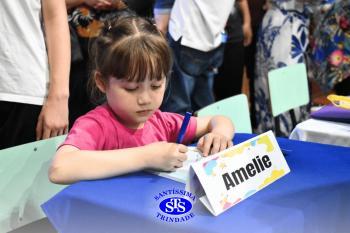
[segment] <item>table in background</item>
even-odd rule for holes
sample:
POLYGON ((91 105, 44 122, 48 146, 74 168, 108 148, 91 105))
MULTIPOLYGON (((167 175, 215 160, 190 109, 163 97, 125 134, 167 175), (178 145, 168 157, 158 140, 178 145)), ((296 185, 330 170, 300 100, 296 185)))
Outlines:
MULTIPOLYGON (((62 233, 91 232, 150 232, 154 233, 159 232, 189 232, 194 233, 217 232, 235 232, 242 233, 249 232, 270 233, 274 232, 293 233, 341 233, 350 232, 350 148, 297 141, 279 138, 278 140, 280 147, 291 151, 285 156, 292 172, 283 177, 217 217, 212 216, 203 205, 197 202, 192 210, 196 216, 184 223, 166 223, 156 218, 159 203, 153 198, 161 191, 176 188, 185 189, 183 184, 147 173, 141 172, 104 180, 79 182, 70 186, 63 190, 43 205, 44 211, 57 230, 62 233)), ((234 141, 237 143, 252 137, 254 135, 237 134, 234 141)))
POLYGON ((289 138, 291 139, 304 141, 315 142, 326 144, 336 145, 343 146, 350 146, 350 124, 330 121, 311 119, 305 121, 298 124, 292 132, 289 138))

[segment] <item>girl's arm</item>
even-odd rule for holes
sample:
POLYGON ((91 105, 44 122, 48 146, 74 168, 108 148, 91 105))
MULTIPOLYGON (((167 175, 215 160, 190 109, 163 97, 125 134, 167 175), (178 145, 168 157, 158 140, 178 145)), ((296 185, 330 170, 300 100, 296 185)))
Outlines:
POLYGON ((234 126, 231 120, 224 116, 211 116, 207 117, 197 117, 197 124, 196 137, 199 138, 197 146, 202 152, 204 156, 216 153, 225 149, 233 145, 232 140, 234 133, 234 126))
POLYGON ((57 152, 51 165, 49 173, 49 177, 52 182, 64 184, 73 183, 82 180, 93 180, 116 176, 145 169, 152 169, 168 171, 172 171, 182 166, 182 162, 186 160, 187 147, 183 145, 179 144, 163 142, 158 142, 144 146, 132 148, 103 151, 94 151, 80 150, 74 146, 66 145, 62 146, 57 152))

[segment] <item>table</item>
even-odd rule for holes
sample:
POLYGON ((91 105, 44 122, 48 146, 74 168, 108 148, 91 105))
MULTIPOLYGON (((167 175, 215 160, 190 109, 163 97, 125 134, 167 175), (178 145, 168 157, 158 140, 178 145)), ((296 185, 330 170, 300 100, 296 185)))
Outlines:
MULTIPOLYGON (((156 218, 158 204, 153 197, 163 190, 175 188, 184 188, 183 184, 147 173, 141 172, 104 180, 80 182, 67 187, 47 202, 41 206, 51 222, 59 232, 90 232, 178 232, 202 232, 207 233, 211 232, 268 233, 276 232, 291 233, 335 233, 350 232, 350 148, 278 138, 280 147, 290 152, 285 156, 292 172, 223 213, 217 217, 212 216, 201 203, 197 202, 193 209, 194 217, 185 223, 167 223, 156 218)), ((255 136, 248 134, 236 134, 234 142, 237 143, 255 136)))
POLYGON ((343 146, 350 146, 350 124, 330 121, 311 119, 305 121, 298 124, 292 132, 289 138, 291 139, 304 141, 315 142, 326 144, 336 145, 343 146))

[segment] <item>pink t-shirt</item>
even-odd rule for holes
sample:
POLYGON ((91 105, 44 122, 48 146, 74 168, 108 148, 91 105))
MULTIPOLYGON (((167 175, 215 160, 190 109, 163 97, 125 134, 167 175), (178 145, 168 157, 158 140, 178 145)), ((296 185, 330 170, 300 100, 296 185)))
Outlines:
MULTIPOLYGON (((114 115, 114 113, 108 105, 102 105, 89 112, 83 116, 77 119, 69 133, 63 145, 71 145, 83 150, 107 150, 128 148, 146 145, 155 142, 164 141, 175 142, 177 137, 184 117, 181 115, 174 113, 162 112, 159 110, 154 113, 144 125, 144 127, 140 129, 131 129, 126 127, 119 122, 114 115)), ((183 142, 185 144, 190 143, 195 137, 197 123, 195 118, 191 117, 183 142)))

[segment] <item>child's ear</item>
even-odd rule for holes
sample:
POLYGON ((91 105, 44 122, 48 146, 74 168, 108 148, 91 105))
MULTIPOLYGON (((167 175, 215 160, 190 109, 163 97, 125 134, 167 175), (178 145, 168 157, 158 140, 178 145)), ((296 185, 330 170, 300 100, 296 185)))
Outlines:
POLYGON ((104 93, 106 92, 106 84, 104 79, 103 81, 102 75, 99 71, 95 71, 94 77, 96 85, 101 92, 104 93))

